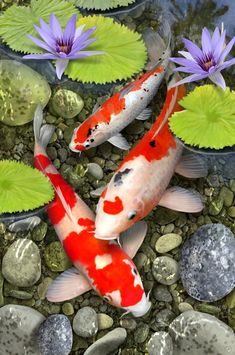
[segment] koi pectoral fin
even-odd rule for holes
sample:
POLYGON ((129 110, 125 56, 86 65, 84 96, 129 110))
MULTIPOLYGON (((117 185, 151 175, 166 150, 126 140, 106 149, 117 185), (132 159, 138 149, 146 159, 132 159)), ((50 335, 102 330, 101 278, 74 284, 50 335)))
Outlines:
POLYGON ((148 108, 145 109, 141 112, 139 116, 136 117, 137 120, 145 120, 149 119, 152 113, 152 110, 148 108))
POLYGON ((91 285, 88 282, 83 276, 79 274, 76 268, 72 267, 64 272, 59 276, 49 285, 46 297, 51 302, 60 302, 72 299, 83 294, 91 289, 91 285))
POLYGON ((191 213, 196 213, 202 211, 203 207, 204 207, 200 194, 195 192, 189 191, 183 188, 179 187, 175 186, 177 187, 172 187, 166 190, 159 203, 159 205, 173 210, 182 212, 191 213))
POLYGON ((145 221, 141 221, 135 224, 130 228, 128 230, 121 234, 120 238, 120 242, 124 251, 132 258, 135 256, 138 250, 142 244, 146 235, 147 231, 147 224, 145 221))
POLYGON ((185 177, 192 178, 197 178, 206 177, 208 173, 208 168, 205 162, 202 158, 195 154, 191 153, 185 153, 181 158, 181 159, 176 167, 175 172, 185 177))
POLYGON ((120 133, 115 136, 114 136, 109 139, 108 138, 108 142, 117 147, 121 149, 126 150, 130 149, 130 145, 124 137, 123 137, 120 133))

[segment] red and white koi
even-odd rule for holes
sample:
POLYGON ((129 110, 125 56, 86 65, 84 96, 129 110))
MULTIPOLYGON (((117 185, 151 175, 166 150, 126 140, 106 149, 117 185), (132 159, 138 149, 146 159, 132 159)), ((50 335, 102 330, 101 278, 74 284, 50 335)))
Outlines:
MULTIPOLYGON (((146 108, 156 93, 165 74, 170 54, 170 34, 169 34, 167 49, 162 53, 161 63, 151 69, 145 73, 138 79, 130 83, 123 88, 106 101, 84 122, 80 126, 74 130, 73 136, 69 146, 72 151, 77 152, 84 151, 93 147, 97 146, 106 141, 108 141, 114 145, 122 149, 129 149, 130 146, 124 137, 119 133, 135 119, 144 120, 148 119, 151 114, 151 110, 146 108)), ((154 36, 152 34, 147 38, 150 38, 152 44, 152 52, 156 53, 156 48, 153 48, 159 45, 159 42, 162 45, 158 35, 154 36)))
MULTIPOLYGON (((183 148, 177 139, 171 134, 168 124, 168 120, 172 113, 181 110, 178 102, 185 94, 185 90, 183 86, 172 88, 168 88, 167 95, 164 106, 159 116, 151 128, 134 148, 129 153, 125 158, 113 176, 110 182, 101 195, 97 208, 96 227, 96 236, 102 239, 106 239, 117 238, 120 232, 128 229, 135 223, 149 214, 155 206, 160 205, 179 211, 188 212, 199 212, 204 208, 200 197, 196 194, 179 187, 173 187, 166 189, 175 171, 185 176, 192 178, 204 176, 207 174, 207 170, 201 160, 189 154, 185 155, 181 159, 183 148)), ((176 80, 176 76, 174 76, 172 81, 176 80)))
POLYGON ((127 243, 127 238, 123 242, 123 250, 115 241, 101 241, 94 237, 94 217, 93 213, 57 171, 48 157, 45 150, 53 132, 53 126, 45 125, 41 127, 43 118, 42 110, 39 106, 35 113, 34 123, 35 141, 34 160, 36 168, 43 172, 49 179, 54 187, 55 191, 55 199, 49 206, 47 210, 48 215, 63 246, 68 256, 75 267, 66 271, 62 274, 50 285, 47 294, 48 301, 56 302, 63 301, 78 296, 93 288, 104 300, 117 307, 121 307, 136 316, 143 316, 149 309, 151 304, 144 291, 140 276, 132 260, 143 240, 147 230, 146 224, 140 224, 135 226, 130 237, 130 242, 127 243))

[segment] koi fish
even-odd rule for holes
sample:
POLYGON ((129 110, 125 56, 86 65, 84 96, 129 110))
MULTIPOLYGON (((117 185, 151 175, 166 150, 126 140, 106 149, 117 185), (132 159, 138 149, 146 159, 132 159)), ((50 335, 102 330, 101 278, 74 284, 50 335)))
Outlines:
POLYGON ((54 130, 53 126, 47 125, 41 126, 43 117, 42 110, 39 106, 35 112, 34 123, 35 144, 34 155, 34 161, 35 167, 41 171, 48 177, 55 189, 55 198, 49 206, 47 210, 48 215, 63 246, 65 251, 75 267, 64 272, 49 286, 47 294, 47 299, 52 302, 58 302, 70 299, 78 296, 91 289, 93 289, 106 301, 113 306, 120 307, 131 313, 136 317, 144 315, 149 309, 151 304, 144 291, 140 276, 132 260, 143 240, 147 230, 146 224, 137 224, 133 229, 130 236, 130 242, 123 241, 123 250, 116 242, 110 241, 101 241, 94 237, 94 214, 56 170, 46 153, 46 147, 54 130))
MULTIPOLYGON (((126 150, 130 148, 129 142, 119 133, 135 119, 142 120, 148 119, 151 114, 151 110, 146 108, 156 93, 165 74, 170 54, 170 31, 168 28, 168 45, 160 60, 160 64, 156 65, 156 56, 155 59, 155 66, 144 74, 138 79, 130 83, 123 88, 106 101, 84 122, 77 128, 74 131, 71 142, 69 146, 72 151, 77 152, 81 152, 101 144, 106 141, 122 149, 126 150)), ((150 56, 152 64, 152 53, 160 52, 155 49, 160 43, 163 47, 163 42, 158 34, 150 33, 146 37, 149 48, 150 56)))
POLYGON ((207 170, 202 160, 194 156, 189 154, 182 156, 183 148, 182 144, 171 134, 168 124, 168 120, 172 113, 181 110, 178 102, 185 94, 185 88, 182 86, 170 88, 171 84, 177 80, 175 75, 168 87, 166 99, 162 111, 151 128, 142 139, 129 153, 125 158, 113 176, 110 182, 101 195, 97 208, 96 227, 96 236, 102 239, 118 238, 119 233, 130 228, 133 224, 142 219, 146 216, 158 205, 179 211, 192 213, 201 211, 204 208, 200 197, 196 194, 180 187, 171 187, 166 189, 175 171, 184 176, 191 178, 195 178, 206 176, 207 170))

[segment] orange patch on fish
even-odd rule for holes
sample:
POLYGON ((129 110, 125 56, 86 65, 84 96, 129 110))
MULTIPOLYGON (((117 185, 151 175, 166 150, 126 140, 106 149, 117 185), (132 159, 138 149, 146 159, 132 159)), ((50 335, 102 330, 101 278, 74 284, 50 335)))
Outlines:
POLYGON ((110 214, 115 215, 119 213, 123 210, 123 204, 121 200, 117 195, 115 198, 115 201, 111 201, 105 200, 103 206, 103 211, 106 213, 110 214))
POLYGON ((95 227, 94 221, 88 218, 79 218, 78 220, 78 224, 81 226, 86 227, 84 228, 88 231, 94 231, 95 227))

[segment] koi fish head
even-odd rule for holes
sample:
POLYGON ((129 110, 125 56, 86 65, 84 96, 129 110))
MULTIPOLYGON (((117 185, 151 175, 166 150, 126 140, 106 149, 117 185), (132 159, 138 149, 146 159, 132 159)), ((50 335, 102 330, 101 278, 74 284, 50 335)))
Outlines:
POLYGON ((73 135, 71 141, 69 145, 70 149, 75 152, 81 152, 97 146, 98 145, 104 142, 106 139, 103 129, 102 124, 98 124, 92 125, 88 124, 85 120, 85 122, 77 128, 74 129, 73 135))

